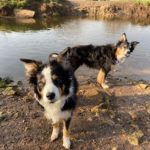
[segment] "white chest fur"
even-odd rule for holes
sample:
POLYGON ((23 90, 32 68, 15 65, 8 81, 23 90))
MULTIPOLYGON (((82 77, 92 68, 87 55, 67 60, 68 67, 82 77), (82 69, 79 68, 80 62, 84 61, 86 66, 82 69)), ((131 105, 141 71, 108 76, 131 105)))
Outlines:
POLYGON ((71 117, 71 111, 65 110, 67 111, 62 111, 61 109, 63 106, 65 102, 65 100, 59 100, 54 103, 50 103, 41 101, 38 102, 45 108, 45 115, 47 119, 52 120, 53 123, 56 123, 60 121, 60 120, 64 120, 65 118, 65 120, 71 117))

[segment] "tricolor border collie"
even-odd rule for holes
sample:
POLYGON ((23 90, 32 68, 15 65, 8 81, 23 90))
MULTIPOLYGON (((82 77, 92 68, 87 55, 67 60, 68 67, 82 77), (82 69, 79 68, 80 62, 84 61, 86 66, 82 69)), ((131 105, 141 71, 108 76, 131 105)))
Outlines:
POLYGON ((82 45, 73 47, 69 47, 65 49, 59 54, 62 58, 67 60, 67 62, 70 62, 70 68, 74 71, 84 64, 91 68, 94 68, 99 70, 98 76, 97 77, 97 81, 101 86, 101 87, 105 89, 110 87, 105 83, 105 79, 107 75, 110 71, 113 65, 114 65, 118 62, 121 62, 124 58, 129 56, 130 53, 134 50, 136 46, 139 42, 136 41, 128 42, 127 37, 125 33, 123 33, 120 38, 116 45, 112 45, 112 44, 96 46, 92 45, 82 45))
POLYGON ((50 56, 50 58, 49 63, 45 64, 41 62, 34 60, 24 59, 20 59, 23 63, 25 67, 25 71, 31 88, 33 89, 35 96, 35 97, 39 104, 43 106, 45 110, 45 115, 48 120, 52 120, 52 126, 53 128, 51 136, 51 141, 53 141, 58 138, 59 134, 59 128, 60 122, 63 122, 64 126, 63 127, 63 145, 66 149, 70 149, 70 145, 71 145, 70 141, 69 132, 69 127, 73 112, 75 108, 77 100, 76 94, 77 92, 77 83, 74 75, 72 71, 63 65, 63 62, 59 62, 59 61, 55 59, 55 55, 54 54, 50 56))

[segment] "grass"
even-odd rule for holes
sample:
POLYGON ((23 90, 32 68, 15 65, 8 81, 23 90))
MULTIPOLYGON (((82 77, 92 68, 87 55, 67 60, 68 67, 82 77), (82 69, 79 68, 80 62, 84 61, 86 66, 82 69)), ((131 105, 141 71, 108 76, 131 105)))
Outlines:
POLYGON ((150 0, 125 0, 123 1, 127 1, 140 4, 146 4, 146 5, 150 4, 150 0))
POLYGON ((64 0, 0 0, 0 8, 7 7, 22 8, 31 4, 34 2, 43 2, 47 3, 54 2, 59 3, 63 1, 64 0))
MULTIPOLYGON (((150 4, 150 0, 115 0, 113 1, 124 2, 131 2, 140 4, 149 5, 150 4)), ((94 1, 111 1, 109 0, 91 0, 94 1)), ((88 1, 90 0, 86 0, 88 1)))

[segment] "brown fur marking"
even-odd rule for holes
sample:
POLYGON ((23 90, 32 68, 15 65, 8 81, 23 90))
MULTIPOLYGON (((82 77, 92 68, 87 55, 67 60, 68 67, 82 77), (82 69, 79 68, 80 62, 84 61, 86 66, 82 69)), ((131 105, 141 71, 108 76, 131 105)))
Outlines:
POLYGON ((105 83, 105 73, 102 68, 101 70, 100 68, 100 70, 97 77, 97 82, 102 85, 103 84, 105 83))

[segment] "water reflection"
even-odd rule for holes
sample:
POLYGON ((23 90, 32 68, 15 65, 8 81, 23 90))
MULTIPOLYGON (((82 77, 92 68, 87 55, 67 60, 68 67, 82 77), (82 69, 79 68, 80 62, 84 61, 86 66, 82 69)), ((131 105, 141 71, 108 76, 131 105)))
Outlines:
POLYGON ((64 23, 67 19, 68 18, 58 17, 56 18, 52 18, 39 20, 31 19, 21 19, 7 18, 9 19, 0 18, 0 30, 3 31, 9 31, 24 32, 30 30, 42 30, 47 28, 56 27, 60 27, 62 23, 64 23))
POLYGON ((119 71, 117 74, 120 76, 136 77, 144 79, 150 82, 150 76, 149 72, 150 68, 150 53, 149 49, 150 45, 149 41, 150 37, 150 26, 142 26, 138 24, 134 25, 130 21, 108 20, 99 20, 83 18, 51 18, 43 20, 32 20, 34 19, 27 20, 1 19, 0 22, 0 70, 0 76, 11 76, 18 80, 23 80, 23 69, 22 65, 19 61, 19 58, 23 57, 27 58, 40 59, 46 61, 50 52, 58 52, 68 46, 72 46, 80 44, 91 44, 99 45, 109 43, 116 43, 120 35, 124 32, 126 32, 130 41, 133 40, 139 41, 140 43, 133 54, 124 64, 119 67, 119 71))

